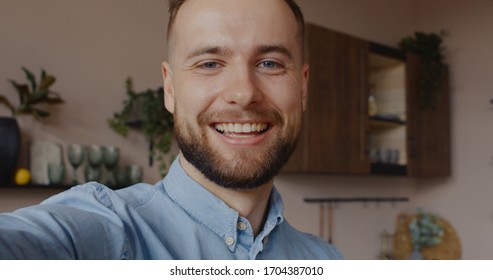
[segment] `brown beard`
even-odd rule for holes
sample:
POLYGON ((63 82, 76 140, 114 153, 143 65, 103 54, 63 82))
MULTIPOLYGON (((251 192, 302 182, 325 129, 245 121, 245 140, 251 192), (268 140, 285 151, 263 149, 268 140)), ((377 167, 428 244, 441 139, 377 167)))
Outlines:
POLYGON ((247 116, 254 119, 259 118, 263 120, 267 120, 271 123, 282 127, 283 119, 279 113, 275 112, 262 110, 250 111, 243 114, 235 112, 222 112, 218 114, 201 114, 198 119, 199 127, 203 128, 200 133, 193 132, 189 124, 180 119, 179 114, 175 107, 175 135, 180 149, 185 159, 189 162, 209 180, 218 185, 230 189, 254 189, 270 181, 280 170, 287 161, 293 152, 299 137, 301 118, 297 120, 299 123, 291 127, 284 133, 279 135, 267 146, 261 150, 256 149, 248 150, 248 149, 237 151, 233 159, 227 159, 222 156, 220 152, 212 146, 207 137, 207 132, 208 126, 216 120, 225 119, 229 117, 247 116))

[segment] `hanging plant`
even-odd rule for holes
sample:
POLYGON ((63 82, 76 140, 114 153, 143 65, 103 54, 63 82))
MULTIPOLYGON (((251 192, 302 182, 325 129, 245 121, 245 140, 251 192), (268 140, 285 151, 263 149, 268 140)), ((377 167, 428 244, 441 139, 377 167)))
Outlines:
POLYGON ((147 91, 136 93, 133 88, 132 78, 126 79, 126 92, 128 99, 124 101, 122 110, 118 113, 114 113, 113 117, 107 121, 109 125, 116 132, 125 137, 127 136, 129 129, 134 128, 143 133, 149 145, 149 164, 151 167, 155 156, 159 162, 159 170, 162 177, 166 174, 167 166, 164 157, 170 150, 172 142, 173 132, 173 115, 166 110, 164 106, 164 92, 162 87, 155 90, 149 89, 147 91))
POLYGON ((443 48, 443 39, 445 36, 445 32, 431 33, 415 32, 414 36, 410 36, 405 38, 400 41, 399 46, 403 51, 418 54, 421 58, 421 62, 419 74, 420 106, 421 109, 423 109, 436 106, 440 101, 444 88, 445 79, 448 70, 444 61, 443 48))
POLYGON ((47 74, 45 70, 41 71, 39 83, 33 73, 26 68, 22 67, 23 72, 24 72, 29 84, 19 83, 13 80, 9 80, 9 81, 17 91, 19 99, 19 103, 17 107, 4 95, 0 95, 0 103, 7 107, 11 111, 12 117, 16 117, 20 115, 31 115, 37 120, 48 117, 50 114, 49 112, 40 108, 39 105, 44 103, 49 104, 59 104, 64 103, 64 101, 59 94, 51 90, 50 89, 56 80, 54 76, 47 74))

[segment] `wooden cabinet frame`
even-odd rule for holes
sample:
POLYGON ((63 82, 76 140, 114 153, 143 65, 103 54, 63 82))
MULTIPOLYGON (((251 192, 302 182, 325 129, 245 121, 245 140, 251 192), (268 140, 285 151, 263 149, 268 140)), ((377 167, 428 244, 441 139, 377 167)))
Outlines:
POLYGON ((405 84, 406 122, 405 126, 406 140, 405 166, 397 171, 400 175, 419 176, 450 176, 450 148, 449 101, 448 90, 443 94, 440 106, 424 110, 418 109, 419 99, 418 77, 419 69, 419 57, 406 54, 398 50, 367 41, 311 24, 307 24, 305 44, 305 58, 310 67, 307 108, 304 118, 304 124, 297 148, 282 172, 351 174, 393 174, 396 170, 376 168, 371 164, 369 157, 369 142, 370 126, 368 114, 368 98, 370 89, 369 78, 369 53, 377 53, 402 59, 405 64, 405 84))

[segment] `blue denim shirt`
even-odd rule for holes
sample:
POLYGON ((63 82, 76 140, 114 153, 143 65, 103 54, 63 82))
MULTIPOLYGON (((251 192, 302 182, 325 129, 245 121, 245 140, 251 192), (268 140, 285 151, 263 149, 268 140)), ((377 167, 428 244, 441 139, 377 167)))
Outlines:
POLYGON ((252 228, 247 220, 188 176, 176 159, 165 179, 155 185, 139 184, 116 191, 94 182, 75 187, 50 198, 39 205, 0 215, 0 259, 339 259, 343 257, 336 248, 315 236, 299 232, 289 225, 283 215, 283 206, 279 193, 274 189, 271 195, 269 212, 262 231, 255 238, 252 228))

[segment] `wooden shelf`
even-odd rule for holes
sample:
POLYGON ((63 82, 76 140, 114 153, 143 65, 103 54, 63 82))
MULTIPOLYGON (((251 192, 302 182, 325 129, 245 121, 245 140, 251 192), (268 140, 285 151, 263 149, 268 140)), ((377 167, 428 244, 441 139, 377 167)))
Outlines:
POLYGON ((385 164, 379 163, 372 163, 371 166, 371 174, 374 175, 386 175, 403 176, 407 175, 407 166, 405 165, 385 164))
MULTIPOLYGON (((23 189, 27 189, 25 190, 33 189, 58 190, 62 191, 67 190, 76 185, 41 185, 27 184, 29 185, 17 186, 19 185, 0 186, 0 190, 4 190, 23 189)), ((127 186, 120 186, 116 187, 111 187, 111 189, 117 190, 125 187, 127 186)))
POLYGON ((394 127, 398 127, 406 124, 406 122, 399 119, 391 119, 378 116, 374 116, 369 118, 369 122, 370 126, 375 127, 385 127, 389 128, 394 127))
POLYGON ((66 190, 70 188, 70 186, 46 185, 37 185, 30 184, 26 185, 18 186, 20 185, 14 185, 0 186, 0 190, 3 189, 53 189, 66 190))

